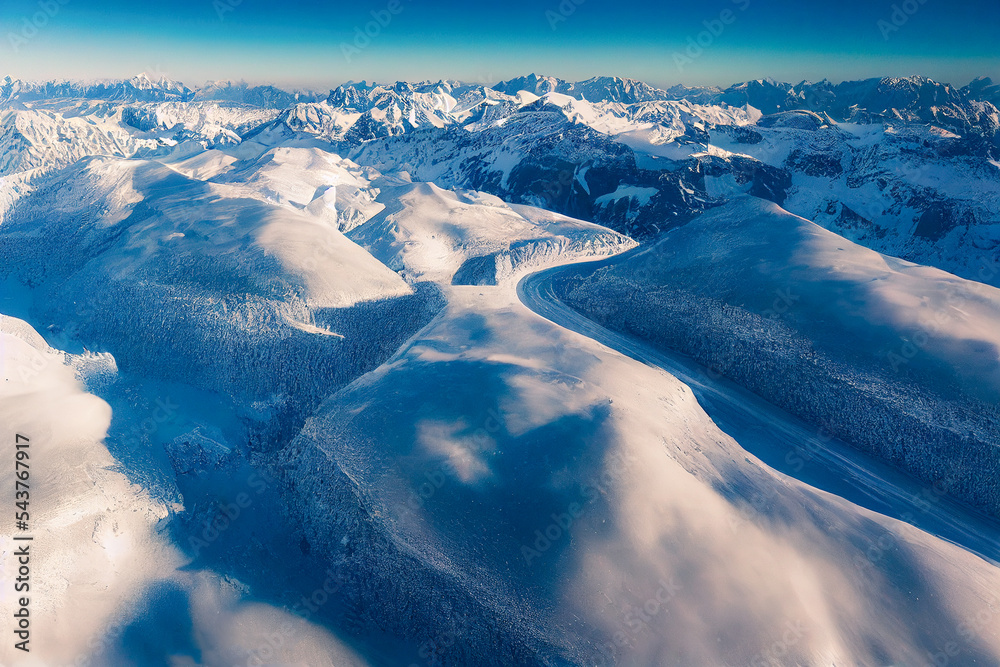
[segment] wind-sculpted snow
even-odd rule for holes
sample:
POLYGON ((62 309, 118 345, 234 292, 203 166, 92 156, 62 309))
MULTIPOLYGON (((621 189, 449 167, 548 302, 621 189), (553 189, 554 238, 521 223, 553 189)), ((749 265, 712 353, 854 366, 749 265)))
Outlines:
POLYGON ((580 279, 568 278, 558 286, 568 302, 611 327, 631 332, 664 347, 678 350, 829 432, 996 515, 1000 515, 1000 411, 1000 290, 863 249, 771 204, 744 197, 712 211, 623 262, 600 269, 580 279))

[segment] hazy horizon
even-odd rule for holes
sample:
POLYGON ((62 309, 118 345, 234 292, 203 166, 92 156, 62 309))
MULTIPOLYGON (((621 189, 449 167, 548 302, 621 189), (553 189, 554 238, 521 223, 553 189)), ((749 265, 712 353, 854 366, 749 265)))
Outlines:
MULTIPOLYGON (((600 73, 584 78, 567 78, 534 71, 494 80, 469 81, 455 77, 395 79, 352 79, 314 86, 290 84, 272 80, 257 80, 234 77, 193 81, 175 77, 163 72, 146 70, 123 76, 63 77, 58 76, 39 78, 20 77, 6 72, 0 72, 0 76, 32 83, 65 82, 84 84, 127 81, 144 75, 156 82, 163 76, 170 81, 182 84, 193 90, 220 83, 244 84, 249 87, 270 86, 293 93, 325 93, 343 85, 390 85, 397 82, 416 84, 435 83, 441 81, 471 85, 478 84, 491 86, 518 78, 534 75, 540 77, 552 77, 570 82, 580 82, 599 77, 615 77, 638 81, 660 89, 668 89, 673 86, 680 85, 692 88, 706 88, 715 87, 723 90, 731 86, 755 80, 771 80, 777 83, 799 84, 804 82, 817 83, 825 79, 835 85, 848 81, 888 78, 903 78, 928 75, 921 72, 913 72, 906 74, 886 74, 856 79, 825 77, 810 79, 777 79, 773 77, 760 77, 730 81, 724 84, 705 84, 678 82, 659 85, 638 78, 609 73, 600 73)), ((960 88, 979 78, 990 77, 986 75, 977 75, 967 80, 950 81, 927 77, 939 83, 960 88)))
POLYGON ((980 1, 954 6, 912 0, 872 4, 855 0, 837 5, 802 6, 790 0, 723 0, 710 6, 671 2, 652 7, 630 0, 552 0, 537 6, 523 1, 466 6, 450 1, 424 7, 409 0, 370 0, 343 8, 301 0, 277 4, 253 0, 185 0, 134 5, 121 0, 102 2, 99 8, 82 0, 12 0, 0 8, 3 37, 1 74, 25 80, 126 79, 146 70, 196 86, 206 81, 241 80, 290 88, 323 90, 348 81, 455 80, 486 84, 535 72, 575 81, 606 74, 637 79, 654 86, 728 86, 735 82, 765 78, 790 82, 920 75, 961 87, 978 76, 1000 77, 1000 49, 992 27, 1000 23, 1000 5, 980 1))

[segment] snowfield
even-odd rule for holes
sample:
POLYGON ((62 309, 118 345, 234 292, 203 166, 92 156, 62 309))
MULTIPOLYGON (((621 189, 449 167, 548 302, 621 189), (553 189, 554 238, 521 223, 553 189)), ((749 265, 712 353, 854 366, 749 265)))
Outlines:
MULTIPOLYGON (((1000 298, 997 169, 1000 122, 985 81, 960 90, 921 78, 659 90, 628 79, 602 77, 574 83, 532 75, 490 87, 456 82, 346 84, 326 95, 222 81, 197 89, 147 76, 97 83, 0 81, 0 432, 8 452, 30 441, 30 526, 0 531, 3 608, 16 608, 17 550, 30 542, 30 654, 0 643, 1 665, 626 665, 945 665, 1000 664, 1000 298)), ((16 478, 0 475, 0 496, 14 500, 16 478)))

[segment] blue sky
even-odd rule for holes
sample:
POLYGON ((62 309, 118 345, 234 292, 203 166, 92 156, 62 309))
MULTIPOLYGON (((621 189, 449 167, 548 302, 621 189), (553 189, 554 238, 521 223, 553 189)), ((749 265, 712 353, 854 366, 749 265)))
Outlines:
POLYGON ((372 0, 314 2, 303 0, 1 0, 0 74, 33 79, 65 78, 82 79, 127 77, 142 71, 156 71, 193 85, 216 79, 235 79, 325 89, 348 80, 455 79, 489 82, 535 71, 575 80, 603 74, 630 76, 661 86, 677 83, 719 85, 766 76, 790 81, 920 74, 962 86, 978 74, 1000 79, 1000 3, 933 0, 804 3, 791 0, 717 0, 706 2, 603 0, 476 1, 372 0), (367 43, 357 35, 367 27, 373 35, 367 43))

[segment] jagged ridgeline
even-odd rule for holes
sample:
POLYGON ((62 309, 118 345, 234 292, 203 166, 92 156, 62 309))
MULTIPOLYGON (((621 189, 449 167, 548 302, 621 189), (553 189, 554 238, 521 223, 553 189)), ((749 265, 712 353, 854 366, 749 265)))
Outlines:
POLYGON ((916 77, 839 84, 756 81, 727 88, 662 88, 606 77, 573 83, 533 75, 491 86, 456 82, 345 84, 327 95, 226 81, 195 90, 157 75, 95 84, 0 82, 0 424, 32 430, 32 474, 45 481, 31 513, 46 551, 35 624, 58 640, 38 642, 40 662, 361 665, 852 664, 997 663, 999 571, 995 523, 947 494, 997 513, 1000 376, 1000 172, 995 85, 982 79, 963 89, 916 77))
POLYGON ((166 78, 143 75, 127 81, 29 83, 6 78, 0 85, 1 174, 56 169, 91 155, 179 160, 205 148, 254 152, 289 141, 309 141, 384 172, 407 171, 413 179, 489 192, 513 203, 533 205, 602 224, 641 240, 650 239, 741 193, 757 195, 879 252, 939 267, 971 279, 997 284, 997 221, 1000 217, 997 85, 983 78, 961 88, 919 77, 790 84, 761 79, 723 89, 676 86, 663 90, 632 80, 604 76, 577 83, 532 75, 489 86, 448 81, 392 84, 348 83, 326 94, 220 81, 195 90, 166 78))

